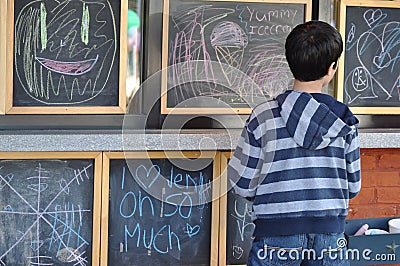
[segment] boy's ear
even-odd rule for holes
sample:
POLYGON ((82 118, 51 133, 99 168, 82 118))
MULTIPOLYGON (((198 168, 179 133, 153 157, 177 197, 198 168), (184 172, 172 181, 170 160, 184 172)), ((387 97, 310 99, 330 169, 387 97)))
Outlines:
POLYGON ((336 70, 337 66, 337 62, 333 62, 330 66, 327 72, 328 77, 329 76, 333 74, 336 70))

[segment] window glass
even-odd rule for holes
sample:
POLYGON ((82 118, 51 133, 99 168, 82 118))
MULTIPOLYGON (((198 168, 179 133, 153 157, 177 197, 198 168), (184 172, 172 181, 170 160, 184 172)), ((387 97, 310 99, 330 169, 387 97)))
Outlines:
POLYGON ((127 77, 126 81, 127 99, 128 104, 133 94, 136 92, 140 85, 140 74, 141 64, 139 56, 140 47, 141 43, 141 38, 140 34, 141 30, 141 4, 140 0, 128 0, 128 9, 127 42, 127 77))

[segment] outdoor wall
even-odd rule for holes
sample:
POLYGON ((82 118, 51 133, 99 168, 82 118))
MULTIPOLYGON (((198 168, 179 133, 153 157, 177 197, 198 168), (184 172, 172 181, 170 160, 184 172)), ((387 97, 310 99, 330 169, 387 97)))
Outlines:
POLYGON ((362 188, 360 194, 355 198, 350 201, 349 215, 348 218, 371 218, 397 216, 400 216, 400 149, 371 149, 363 148, 361 152, 362 178, 362 188))

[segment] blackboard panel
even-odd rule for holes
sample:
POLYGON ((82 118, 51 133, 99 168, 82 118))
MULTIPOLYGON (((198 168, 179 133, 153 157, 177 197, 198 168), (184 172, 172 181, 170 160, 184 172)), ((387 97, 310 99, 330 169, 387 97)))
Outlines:
POLYGON ((30 160, 0 160, 0 232, 0 265, 92 265, 92 243, 94 180, 94 160, 90 159, 47 160, 37 159, 30 160))
POLYGON ((252 203, 249 201, 235 194, 233 190, 228 192, 227 199, 227 220, 226 259, 227 265, 236 265, 240 264, 244 266, 247 262, 248 256, 252 246, 253 234, 255 226, 251 219, 252 203))
POLYGON ((345 17, 340 19, 343 21, 345 47, 344 56, 344 66, 343 82, 339 82, 339 89, 343 89, 343 101, 359 113, 374 113, 381 108, 389 113, 392 112, 399 113, 398 107, 400 107, 400 62, 399 58, 400 48, 399 36, 400 26, 400 3, 385 1, 378 1, 366 3, 360 6, 350 1, 343 1, 350 6, 345 6, 345 11, 339 12, 345 17))
POLYGON ((219 265, 247 265, 248 256, 252 246, 254 228, 256 227, 252 221, 252 202, 249 201, 235 193, 229 181, 227 173, 227 166, 231 157, 234 152, 221 152, 221 202, 220 241, 221 249, 219 263, 219 265))
MULTIPOLYGON (((122 66, 127 66, 123 56, 122 50, 126 50, 121 41, 127 39, 119 37, 126 33, 126 29, 119 29, 122 24, 121 17, 125 18, 124 8, 125 1, 108 0, 94 1, 75 0, 69 1, 43 0, 45 1, 13 0, 13 46, 9 49, 13 56, 13 68, 11 101, 12 107, 18 108, 35 107, 55 108, 64 107, 91 107, 107 107, 111 110, 117 110, 121 105, 121 94, 126 80, 121 80, 122 66)), ((89 110, 79 109, 83 112, 94 112, 89 110)))
POLYGON ((294 26, 303 22, 312 15, 308 14, 311 1, 292 1, 275 3, 271 1, 198 1, 168 0, 164 4, 163 69, 169 67, 163 84, 162 105, 162 112, 169 112, 173 108, 177 108, 183 112, 191 112, 198 113, 199 108, 220 113, 222 109, 232 108, 249 110, 262 101, 291 87, 293 82, 293 78, 284 55, 284 45, 286 37, 294 26), (214 98, 208 100, 202 97, 214 98))
MULTIPOLYGON (((212 204, 205 199, 212 197, 211 183, 213 175, 213 163, 203 169, 196 171, 183 170, 165 158, 156 158, 149 160, 140 158, 127 160, 123 159, 111 159, 109 165, 109 192, 108 231, 108 265, 210 265, 211 248, 212 204), (147 187, 150 187, 155 179, 166 177, 171 182, 164 187, 160 187, 161 198, 157 198, 147 192, 147 187), (196 186, 194 192, 189 192, 185 184, 196 186), (198 198, 204 198, 203 204, 194 205, 198 198), (180 192, 171 192, 173 188, 180 188, 180 192)), ((174 162, 182 163, 178 158, 174 162)))

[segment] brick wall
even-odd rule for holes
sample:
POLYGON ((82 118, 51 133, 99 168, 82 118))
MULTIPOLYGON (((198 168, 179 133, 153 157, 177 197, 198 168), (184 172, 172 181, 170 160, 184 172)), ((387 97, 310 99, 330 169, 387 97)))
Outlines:
POLYGON ((349 212, 348 219, 359 218, 370 218, 385 217, 400 216, 400 149, 361 149, 362 186, 360 194, 355 198, 350 201, 349 212))

